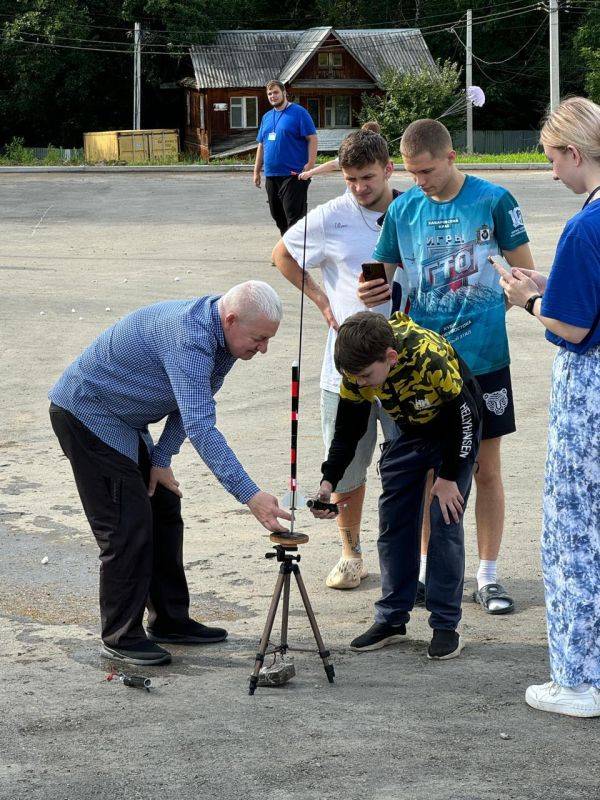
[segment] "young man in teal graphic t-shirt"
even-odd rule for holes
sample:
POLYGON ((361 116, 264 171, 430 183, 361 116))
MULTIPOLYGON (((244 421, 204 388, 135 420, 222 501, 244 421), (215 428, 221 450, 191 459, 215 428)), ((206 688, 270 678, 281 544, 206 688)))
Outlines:
MULTIPOLYGON (((461 173, 455 165, 456 156, 448 130, 436 120, 416 120, 406 130, 400 143, 405 169, 414 177, 415 186, 394 201, 388 211, 373 258, 385 263, 389 275, 408 297, 410 316, 420 325, 442 334, 456 349, 478 380, 484 397, 483 438, 479 455, 479 469, 475 477, 477 489, 476 514, 480 564, 477 577, 478 588, 473 596, 489 614, 507 613, 513 609, 512 600, 497 579, 496 563, 502 538, 504 515, 504 494, 501 473, 500 446, 502 436, 515 430, 503 291, 488 256, 501 253, 512 267, 534 268, 519 204, 508 191, 485 180, 461 173)), ((388 288, 371 282, 358 288, 360 297, 369 306, 381 301, 388 288)), ((420 591, 425 594, 428 531, 425 523, 421 562, 420 591)))

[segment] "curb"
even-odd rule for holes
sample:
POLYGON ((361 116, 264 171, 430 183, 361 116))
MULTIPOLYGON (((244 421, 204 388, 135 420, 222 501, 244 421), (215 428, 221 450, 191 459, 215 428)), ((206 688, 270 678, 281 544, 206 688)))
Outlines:
MULTIPOLYGON (((249 164, 217 165, 187 165, 112 166, 0 166, 0 174, 44 174, 48 173, 71 174, 104 174, 161 173, 166 174, 189 173, 224 173, 253 172, 253 165, 249 164)), ((456 166, 463 171, 547 171, 553 169, 550 163, 476 163, 460 164, 456 166)), ((405 171, 403 165, 395 165, 395 171, 400 172, 405 171)))

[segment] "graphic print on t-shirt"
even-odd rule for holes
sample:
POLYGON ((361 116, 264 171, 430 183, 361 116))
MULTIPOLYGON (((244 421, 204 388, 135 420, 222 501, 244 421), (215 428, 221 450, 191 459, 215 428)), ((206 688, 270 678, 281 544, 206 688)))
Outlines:
POLYGON ((505 325, 505 305, 497 274, 487 259, 501 250, 511 250, 528 241, 519 207, 513 197, 505 189, 468 175, 459 194, 451 201, 440 203, 430 200, 417 186, 408 191, 390 207, 374 257, 387 262, 402 261, 409 286, 410 316, 420 325, 440 333, 453 345, 475 374, 486 374, 509 364, 508 342, 505 325))

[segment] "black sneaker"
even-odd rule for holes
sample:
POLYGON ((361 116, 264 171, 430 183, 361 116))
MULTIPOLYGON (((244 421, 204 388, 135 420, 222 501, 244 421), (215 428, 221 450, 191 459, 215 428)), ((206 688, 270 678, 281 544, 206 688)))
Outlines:
POLYGON ((365 633, 350 642, 350 649, 359 652, 376 650, 391 644, 402 641, 406 635, 406 628, 405 624, 394 626, 384 623, 374 623, 365 633))
POLYGON ((151 666, 167 664, 171 662, 171 655, 168 651, 151 641, 146 639, 134 644, 125 646, 110 646, 103 642, 101 653, 102 657, 121 662, 143 666, 151 666))
POLYGON ((438 629, 434 629, 432 639, 427 652, 428 659, 433 660, 447 660, 455 658, 459 656, 463 646, 458 633, 452 630, 438 629))
POLYGON ((417 589, 416 594, 414 606, 425 607, 425 584, 419 581, 417 585, 417 589))
POLYGON ((183 623, 175 624, 167 630, 159 626, 155 626, 147 629, 148 638, 154 642, 177 644, 200 644, 220 642, 227 638, 228 633, 225 629, 216 627, 210 627, 190 619, 183 623))

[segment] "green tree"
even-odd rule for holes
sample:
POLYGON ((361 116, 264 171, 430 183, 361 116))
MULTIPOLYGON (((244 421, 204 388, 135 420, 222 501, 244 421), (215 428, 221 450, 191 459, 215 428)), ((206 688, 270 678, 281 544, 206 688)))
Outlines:
MULTIPOLYGON (((447 62, 438 65, 438 70, 424 70, 417 73, 400 73, 392 69, 386 70, 383 75, 384 95, 379 97, 363 95, 363 105, 359 121, 363 123, 370 119, 380 123, 384 137, 390 141, 399 139, 407 126, 416 119, 425 118, 437 118, 459 98, 462 88, 460 84, 460 72, 454 63, 447 62)), ((457 117, 450 116, 444 121, 450 129, 457 126, 457 117)))
POLYGON ((585 66, 586 72, 584 82, 585 89, 589 97, 596 103, 600 103, 600 7, 595 7, 588 12, 587 17, 574 37, 574 46, 585 66))

